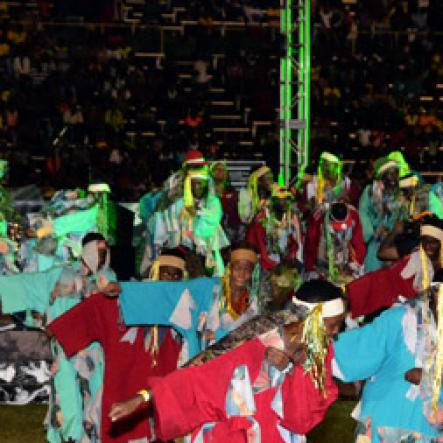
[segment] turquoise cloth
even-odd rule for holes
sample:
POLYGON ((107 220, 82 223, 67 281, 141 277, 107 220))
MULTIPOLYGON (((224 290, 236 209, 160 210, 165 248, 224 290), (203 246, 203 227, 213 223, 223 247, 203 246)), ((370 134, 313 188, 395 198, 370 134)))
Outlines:
POLYGON ((90 231, 96 226, 98 210, 98 205, 96 205, 86 210, 81 210, 58 217, 53 219, 53 223, 54 233, 56 237, 62 237, 69 233, 84 233, 90 231))
POLYGON ((438 196, 434 191, 430 191, 429 194, 429 207, 431 212, 435 214, 438 218, 443 219, 443 199, 438 196))
POLYGON ((388 212, 384 214, 380 213, 380 208, 376 207, 372 196, 374 184, 369 184, 364 189, 359 202, 359 214, 363 232, 363 236, 367 246, 367 251, 364 263, 365 267, 365 272, 371 272, 381 268, 383 264, 377 257, 378 250, 382 239, 377 235, 377 231, 382 223, 388 230, 392 230, 396 220, 400 220, 400 203, 396 201, 390 201, 390 208, 388 212))
MULTIPOLYGON (((57 364, 57 371, 53 377, 54 389, 50 403, 48 422, 47 438, 50 443, 61 443, 70 439, 78 442, 84 434, 83 421, 83 403, 78 380, 78 375, 74 365, 75 360, 77 356, 67 359, 63 350, 56 340, 53 339, 51 345, 53 356, 57 364), (56 412, 59 407, 63 415, 63 422, 61 426, 57 427, 54 422, 56 418, 56 412)), ((70 295, 68 296, 60 296, 55 299, 53 304, 48 307, 47 312, 48 322, 53 321, 76 305, 81 301, 81 295, 70 295)))
POLYGON ((203 346, 197 330, 201 314, 209 312, 213 300, 221 290, 221 282, 219 278, 200 278, 191 280, 176 282, 156 282, 152 281, 144 282, 121 282, 122 292, 120 296, 120 303, 125 323, 129 325, 150 325, 155 324, 171 326, 181 334, 188 346, 188 357, 191 358, 200 352, 203 346))
POLYGON ((55 267, 44 272, 26 273, 4 276, 0 276, 0 296, 3 313, 8 314, 28 310, 36 311, 43 314, 48 306, 51 293, 62 271, 63 267, 55 267))
POLYGON ((146 226, 149 218, 155 211, 157 207, 158 202, 163 195, 163 191, 155 191, 146 194, 140 199, 139 204, 140 217, 142 220, 144 226, 146 226))
POLYGON ((5 238, 7 235, 7 221, 5 220, 0 220, 0 238, 5 238))
MULTIPOLYGON (((366 380, 361 400, 361 408, 360 421, 364 423, 370 417, 372 428, 382 426, 419 432, 430 437, 443 436, 443 432, 439 434, 427 421, 423 413, 423 401, 419 393, 415 396, 406 394, 414 386, 404 379, 405 373, 416 366, 416 354, 408 350, 403 333, 403 324, 406 312, 405 306, 398 306, 386 311, 371 324, 339 334, 338 339, 334 343, 334 355, 344 381, 349 382, 361 380, 366 380)), ((373 429, 372 436, 372 443, 381 443, 373 429)))

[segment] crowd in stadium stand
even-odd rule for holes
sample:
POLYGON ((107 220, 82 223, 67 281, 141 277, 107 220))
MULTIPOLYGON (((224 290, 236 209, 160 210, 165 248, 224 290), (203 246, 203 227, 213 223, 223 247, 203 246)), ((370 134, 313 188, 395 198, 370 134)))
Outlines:
MULTIPOLYGON (((0 35, 1 118, 0 123, 1 155, 12 159, 11 181, 15 185, 32 182, 57 186, 83 184, 91 177, 100 177, 115 185, 122 198, 131 199, 165 178, 182 160, 187 149, 200 149, 209 157, 259 158, 264 155, 275 169, 278 161, 278 121, 279 57, 282 51, 282 42, 272 1, 255 10, 245 2, 164 2, 145 2, 139 24, 127 24, 116 2, 59 2, 42 2, 34 9, 2 6, 4 25, 0 35), (171 19, 163 16, 176 10, 172 29, 160 30, 171 19), (85 26, 81 21, 123 25, 116 27, 85 26), (245 25, 233 28, 217 24, 232 22, 245 25), (149 166, 153 158, 160 160, 154 172, 149 166)), ((313 158, 325 147, 349 159, 375 158, 388 150, 402 148, 418 170, 433 170, 441 159, 442 121, 441 101, 443 65, 438 25, 441 15, 433 2, 373 2, 372 10, 358 2, 350 6, 338 1, 320 1, 313 4, 312 45, 312 146, 313 158)))

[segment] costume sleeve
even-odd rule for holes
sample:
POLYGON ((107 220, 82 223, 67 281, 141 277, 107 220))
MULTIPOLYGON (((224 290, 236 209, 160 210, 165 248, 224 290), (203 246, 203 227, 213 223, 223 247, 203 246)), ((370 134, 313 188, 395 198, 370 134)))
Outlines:
POLYGON ((317 210, 309 219, 309 221, 307 225, 307 229, 305 243, 305 255, 304 259, 305 263, 305 271, 310 272, 314 270, 314 266, 317 258, 319 244, 320 242, 320 233, 323 217, 319 216, 317 210))
POLYGON ((443 202, 433 191, 429 191, 429 207, 431 212, 435 214, 438 218, 443 219, 443 202))
POLYGON ((417 294, 413 286, 414 276, 407 278, 403 278, 401 274, 408 262, 410 256, 399 260, 389 267, 368 273, 361 277, 349 283, 346 287, 351 309, 352 315, 355 318, 361 315, 366 315, 372 313, 381 308, 387 308, 391 306, 400 295, 409 299, 417 294))
POLYGON ((364 241, 363 230, 358 213, 355 211, 353 214, 353 218, 355 223, 351 241, 351 244, 355 253, 355 257, 358 263, 361 265, 363 264, 366 254, 366 246, 364 241))
POLYGON ((193 220, 193 228, 195 236, 201 238, 208 239, 214 237, 219 226, 223 215, 223 210, 219 198, 211 195, 208 199, 208 203, 207 207, 199 210, 193 220))
POLYGON ((296 366, 292 375, 288 376, 285 380, 282 391, 283 409, 283 419, 281 422, 282 426, 297 434, 303 435, 307 433, 314 427, 323 420, 328 408, 337 398, 338 394, 338 390, 333 379, 331 366, 332 356, 332 350, 330 350, 325 363, 326 367, 325 384, 325 397, 315 385, 309 373, 306 373, 302 367, 296 366))
POLYGON ((160 439, 165 441, 188 434, 205 423, 225 421, 227 417, 226 410, 227 392, 232 378, 237 367, 252 361, 261 361, 264 355, 264 346, 256 339, 237 348, 230 352, 202 365, 180 369, 162 378, 151 378, 148 383, 152 389, 156 424, 156 434, 160 439), (217 380, 216 384, 214 380, 215 373, 217 380))
POLYGON ((61 237, 69 233, 74 232, 87 232, 91 230, 96 224, 98 210, 98 206, 94 204, 94 206, 90 208, 85 210, 81 210, 58 217, 53 220, 53 224, 54 232, 57 237, 61 237))
POLYGON ((5 276, 0 276, 0 297, 2 312, 6 314, 19 312, 26 310, 33 310, 43 314, 49 305, 50 295, 62 271, 62 267, 55 267, 45 272, 27 273, 23 273, 5 276))
POLYGON ((349 382, 367 379, 376 374, 379 369, 382 365, 387 357, 392 352, 396 352, 396 345, 398 336, 402 333, 401 321, 404 311, 404 307, 396 307, 384 312, 371 323, 359 328, 353 329, 339 334, 338 338, 334 343, 334 349, 335 359, 338 366, 339 370, 335 375, 344 381, 349 382))
POLYGON ((81 350, 94 341, 100 341, 100 330, 105 330, 102 326, 100 311, 100 299, 105 296, 101 294, 94 294, 65 313, 48 325, 48 329, 52 332, 63 348, 67 356, 69 357, 81 350))
POLYGON ((362 226, 363 232, 363 236, 366 243, 373 237, 374 233, 374 228, 371 219, 370 214, 370 210, 371 202, 369 196, 369 184, 364 190, 361 196, 359 203, 359 211, 360 221, 362 226))
POLYGON ((246 235, 246 240, 257 247, 260 255, 260 259, 261 265, 264 270, 271 270, 275 268, 278 263, 273 260, 269 257, 265 241, 266 233, 264 228, 256 217, 253 221, 248 228, 246 235))

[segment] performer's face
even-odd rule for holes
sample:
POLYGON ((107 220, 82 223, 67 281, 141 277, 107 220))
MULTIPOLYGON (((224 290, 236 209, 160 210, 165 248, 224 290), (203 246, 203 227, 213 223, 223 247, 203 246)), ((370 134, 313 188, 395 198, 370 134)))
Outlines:
POLYGON ((191 179, 191 190, 194 197, 194 198, 198 199, 202 199, 206 194, 208 186, 208 184, 207 180, 195 179, 191 179))
POLYGON ((107 255, 108 249, 107 243, 104 241, 99 241, 97 246, 98 254, 98 260, 99 264, 98 268, 100 269, 105 264, 107 255))
POLYGON ((399 177, 399 170, 396 168, 390 168, 383 174, 381 178, 384 184, 385 188, 390 189, 394 189, 398 187, 399 177))
POLYGON ((333 181, 338 179, 338 164, 333 162, 324 161, 322 168, 324 178, 328 180, 333 181))
POLYGON ((242 260, 237 260, 231 263, 231 286, 238 288, 244 288, 250 283, 252 276, 254 266, 251 262, 247 260, 241 259, 242 260))
POLYGON ((303 329, 304 323, 301 321, 297 321, 283 326, 283 332, 284 352, 296 363, 304 360, 305 356, 305 347, 302 341, 303 329))
POLYGON ((421 244, 427 256, 432 260, 436 260, 440 257, 441 242, 433 237, 425 235, 421 237, 421 244))
POLYGON ((328 317, 323 319, 324 325, 325 325, 326 333, 329 338, 333 338, 335 336, 340 332, 343 322, 345 318, 345 314, 341 314, 333 317, 328 317))
POLYGON ((178 281, 182 279, 183 275, 183 273, 181 269, 177 268, 178 267, 163 265, 165 266, 160 266, 159 271, 159 280, 162 281, 178 281))
POLYGON ((272 191, 273 179, 273 175, 271 171, 268 171, 267 173, 260 177, 259 176, 258 183, 259 187, 266 191, 270 192, 272 191))
POLYGON ((226 170, 223 164, 217 164, 213 170, 213 177, 216 182, 222 182, 225 180, 226 176, 226 170))

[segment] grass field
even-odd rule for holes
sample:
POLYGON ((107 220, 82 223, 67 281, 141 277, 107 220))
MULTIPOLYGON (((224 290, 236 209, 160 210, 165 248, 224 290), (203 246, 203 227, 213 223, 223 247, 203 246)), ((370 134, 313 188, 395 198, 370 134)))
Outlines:
MULTIPOLYGON (((46 412, 46 406, 38 405, 29 405, 25 406, 0 406, 0 443, 42 443, 46 442, 45 435, 42 426, 42 422, 46 412)), ((332 406, 325 419, 319 426, 312 431, 308 438, 308 443, 352 443, 354 423, 349 415, 355 402, 339 401, 332 406)))

